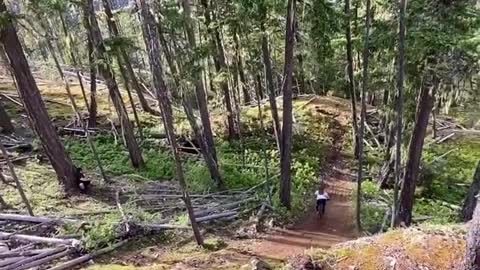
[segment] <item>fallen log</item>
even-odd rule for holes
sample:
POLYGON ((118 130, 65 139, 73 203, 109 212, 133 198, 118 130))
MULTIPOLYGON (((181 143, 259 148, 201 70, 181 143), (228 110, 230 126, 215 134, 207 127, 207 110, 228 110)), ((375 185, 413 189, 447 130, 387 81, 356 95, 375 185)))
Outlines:
POLYGON ((30 242, 39 243, 52 244, 61 245, 65 245, 75 247, 80 246, 81 243, 82 242, 76 239, 66 239, 52 238, 44 237, 29 235, 16 234, 12 233, 0 232, 0 239, 5 240, 9 239, 13 239, 21 242, 25 242, 32 243, 30 242))
POLYGON ((0 259, 3 259, 15 257, 25 257, 37 255, 48 251, 52 251, 54 249, 37 249, 39 250, 34 250, 16 251, 12 251, 0 253, 0 259))
POLYGON ((65 218, 47 217, 30 216, 15 214, 1 214, 0 212, 0 220, 21 221, 21 222, 42 223, 75 223, 82 222, 78 220, 65 218))
POLYGON ((42 265, 61 258, 73 252, 72 250, 65 250, 65 251, 58 253, 52 255, 32 262, 21 266, 14 269, 15 270, 23 270, 28 269, 42 265))
POLYGON ((436 141, 437 144, 439 144, 447 140, 455 135, 455 133, 450 133, 450 134, 444 137, 439 139, 439 140, 436 141))
POLYGON ((16 262, 18 262, 18 260, 21 260, 25 258, 26 257, 18 257, 14 258, 8 258, 1 261, 0 262, 0 269, 2 269, 2 268, 12 264, 16 262))
POLYGON ((235 215, 237 214, 237 211, 227 211, 229 212, 225 212, 217 214, 213 214, 208 216, 197 218, 196 219, 196 220, 198 223, 205 222, 212 220, 223 218, 235 215))
POLYGON ((164 230, 177 229, 188 230, 192 228, 190 226, 186 226, 169 224, 140 224, 138 225, 147 229, 155 231, 158 230, 164 230))
POLYGON ((253 198, 247 198, 247 199, 240 201, 230 203, 221 205, 217 207, 199 211, 195 212, 194 214, 196 218, 198 217, 202 217, 216 211, 221 210, 230 209, 237 206, 245 203, 250 202, 256 200, 253 198))
POLYGON ((52 255, 57 254, 66 250, 66 249, 67 248, 63 247, 62 248, 58 248, 46 251, 31 257, 25 258, 14 263, 10 265, 0 268, 0 270, 9 270, 16 269, 25 265, 27 265, 32 262, 37 261, 46 257, 48 257, 52 255))
POLYGON ((114 244, 112 246, 101 249, 90 254, 85 255, 80 257, 66 262, 56 266, 48 269, 49 270, 60 270, 71 269, 77 266, 87 262, 99 256, 110 252, 118 248, 119 248, 128 242, 128 240, 124 240, 124 241, 114 244))

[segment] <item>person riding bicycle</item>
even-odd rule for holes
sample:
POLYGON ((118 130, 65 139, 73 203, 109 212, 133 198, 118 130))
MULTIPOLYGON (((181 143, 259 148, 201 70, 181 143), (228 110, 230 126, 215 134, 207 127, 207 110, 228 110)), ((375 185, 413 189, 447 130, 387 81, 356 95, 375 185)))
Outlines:
POLYGON ((330 198, 328 194, 324 189, 325 188, 321 187, 315 192, 316 200, 316 211, 320 214, 325 214, 325 210, 326 204, 327 202, 330 198))

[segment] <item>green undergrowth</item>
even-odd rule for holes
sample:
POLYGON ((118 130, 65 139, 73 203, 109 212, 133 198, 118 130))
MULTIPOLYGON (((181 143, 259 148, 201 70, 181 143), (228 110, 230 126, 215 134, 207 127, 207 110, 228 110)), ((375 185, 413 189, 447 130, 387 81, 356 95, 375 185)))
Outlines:
POLYGON ((468 189, 473 179, 474 171, 480 156, 480 140, 473 138, 459 140, 442 144, 435 144, 425 150, 423 158, 424 166, 421 177, 421 186, 418 190, 417 195, 416 214, 427 216, 432 216, 431 222, 442 223, 456 221, 468 189))
MULTIPOLYGON (((423 154, 422 165, 422 169, 415 195, 414 214, 414 221, 417 217, 421 222, 425 222, 431 224, 447 224, 457 222, 462 205, 468 189, 472 181, 475 168, 480 157, 480 140, 476 139, 463 139, 441 144, 433 144, 426 147, 423 154)), ((384 221, 385 215, 392 203, 392 190, 380 190, 377 183, 372 181, 365 181, 362 186, 362 222, 365 229, 370 232, 377 232, 381 227, 384 221)), ((389 216, 386 224, 388 228, 389 216)))
MULTIPOLYGON (((267 121, 268 112, 264 114, 264 125, 268 131, 268 135, 260 129, 258 108, 250 108, 242 113, 242 121, 243 147, 239 139, 231 141, 223 140, 217 140, 216 144, 221 172, 228 189, 259 187, 259 197, 267 198, 267 184, 271 185, 273 201, 274 205, 278 206, 279 172, 279 154, 272 132, 273 127, 271 121, 267 121)), ((293 145, 292 162, 292 187, 293 209, 300 210, 305 207, 305 195, 311 192, 318 181, 317 175, 324 161, 325 153, 332 141, 331 132, 333 125, 332 119, 324 115, 312 113, 308 106, 295 112, 296 118, 295 133, 292 140, 293 145)), ((159 124, 155 125, 156 118, 146 118, 142 121, 149 122, 146 132, 147 138, 141 145, 146 163, 145 167, 137 170, 131 167, 127 151, 119 141, 115 141, 111 136, 95 136, 95 144, 101 160, 108 174, 115 176, 126 176, 132 180, 141 181, 146 179, 156 181, 174 180, 175 168, 172 156, 167 146, 160 145, 159 141, 149 137, 150 134, 162 134, 162 129, 159 124)), ((191 191, 200 192, 215 189, 203 160, 196 155, 182 154, 184 169, 187 182, 191 191)), ((69 138, 66 142, 66 147, 72 158, 78 165, 87 170, 96 170, 97 166, 89 146, 85 140, 69 138)), ((180 117, 176 124, 177 130, 182 129, 183 125, 180 117)), ((302 103, 296 103, 295 107, 299 107, 302 103)))

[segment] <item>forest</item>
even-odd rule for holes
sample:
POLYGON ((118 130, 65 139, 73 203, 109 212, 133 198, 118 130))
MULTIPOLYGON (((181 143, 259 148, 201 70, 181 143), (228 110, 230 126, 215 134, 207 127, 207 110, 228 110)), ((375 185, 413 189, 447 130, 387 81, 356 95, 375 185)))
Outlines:
POLYGON ((0 0, 0 270, 49 269, 129 270, 190 269, 436 269, 480 270, 480 142, 480 1, 476 0, 147 0, 0 0))

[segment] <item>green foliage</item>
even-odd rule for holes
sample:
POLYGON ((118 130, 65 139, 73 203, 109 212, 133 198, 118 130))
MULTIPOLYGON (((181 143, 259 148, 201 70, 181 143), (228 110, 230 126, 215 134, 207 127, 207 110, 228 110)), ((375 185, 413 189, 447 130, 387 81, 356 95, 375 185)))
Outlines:
POLYGON ((378 184, 372 181, 366 181, 362 182, 362 195, 364 199, 369 200, 375 199, 380 197, 380 190, 378 184))
MULTIPOLYGON (((384 221, 384 217, 386 212, 385 208, 377 205, 371 204, 363 204, 361 210, 361 216, 362 228, 366 231, 372 233, 378 233, 381 228, 382 222, 384 221)), ((389 220, 387 220, 387 227, 389 224, 389 220)))
POLYGON ((459 205, 462 203, 469 185, 473 178, 474 171, 480 155, 480 140, 465 139, 451 143, 443 144, 435 144, 431 147, 426 149, 424 155, 424 170, 428 173, 423 173, 422 178, 422 182, 431 183, 427 186, 424 186, 424 190, 420 195, 428 198, 445 201, 451 204, 459 205), (453 151, 441 159, 436 158, 452 150, 453 151), (423 181, 427 178, 432 178, 428 181, 423 181))
MULTIPOLYGON (((122 145, 114 142, 113 138, 105 136, 100 136, 95 138, 95 143, 99 156, 103 163, 108 174, 117 175, 134 174, 138 174, 143 177, 155 180, 171 180, 175 175, 173 159, 168 152, 157 151, 158 148, 151 145, 145 144, 141 147, 145 150, 143 152, 146 163, 145 167, 137 171, 132 168, 129 164, 129 160, 128 153, 122 145)), ((66 147, 72 158, 76 162, 86 169, 96 169, 96 162, 88 145, 85 141, 71 140, 66 140, 66 147)))

